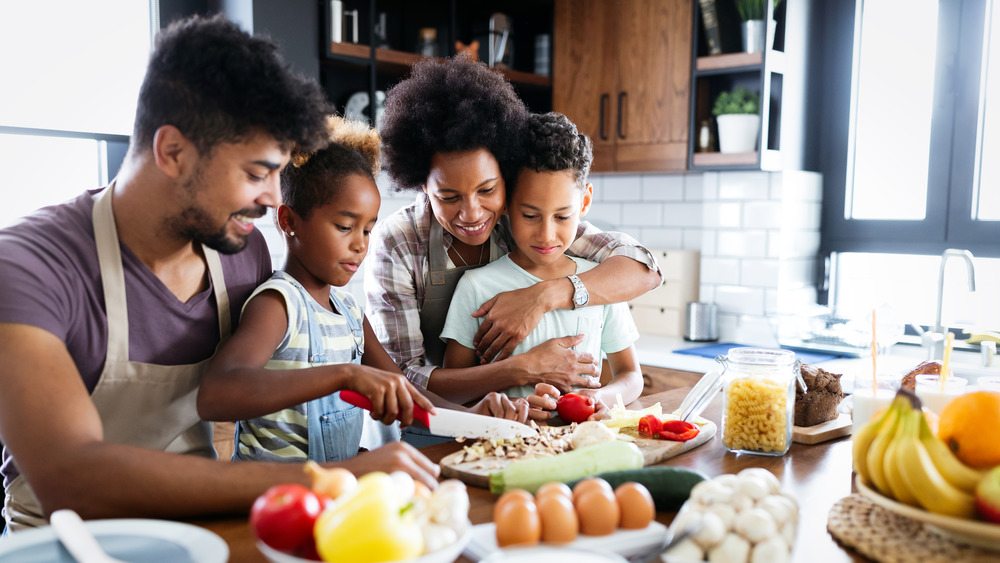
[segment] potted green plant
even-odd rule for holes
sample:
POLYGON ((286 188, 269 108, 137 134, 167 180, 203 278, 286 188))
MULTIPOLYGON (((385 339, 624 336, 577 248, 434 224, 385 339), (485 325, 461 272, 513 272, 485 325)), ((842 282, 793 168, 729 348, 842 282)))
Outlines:
MULTIPOLYGON (((765 22, 767 15, 767 4, 770 0, 734 0, 741 22, 743 45, 744 51, 748 53, 764 51, 766 29, 765 22)), ((773 4, 775 8, 780 4, 781 0, 773 0, 773 4)))
POLYGON ((743 87, 737 87, 731 90, 721 92, 716 99, 713 108, 713 114, 716 118, 719 132, 719 144, 720 152, 727 153, 751 152, 755 150, 758 136, 760 121, 760 104, 759 95, 743 87))

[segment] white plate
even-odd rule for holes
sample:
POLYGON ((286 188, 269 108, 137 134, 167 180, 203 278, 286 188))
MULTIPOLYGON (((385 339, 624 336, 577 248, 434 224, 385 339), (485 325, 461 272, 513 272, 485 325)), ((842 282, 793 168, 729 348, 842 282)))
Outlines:
POLYGON ((929 512, 925 510, 905 505, 889 498, 868 487, 857 476, 856 485, 860 493, 883 508, 926 524, 934 528, 945 535, 953 537, 955 540, 994 551, 1000 551, 1000 525, 984 522, 953 517, 929 512))
MULTIPOLYGON (((589 536, 581 535, 574 541, 559 547, 588 551, 598 551, 614 553, 627 558, 644 552, 663 542, 666 536, 667 528, 661 523, 654 521, 644 529, 634 530, 619 529, 607 536, 589 536)), ((496 540, 496 531, 494 522, 473 526, 472 538, 464 552, 467 556, 477 561, 484 559, 500 550, 496 540)), ((513 550, 522 548, 510 548, 513 550)))
MULTIPOLYGON (((179 522, 148 519, 107 519, 85 521, 86 526, 95 536, 103 548, 112 556, 122 560, 137 563, 225 563, 229 556, 229 548, 225 541, 213 532, 197 526, 179 522)), ((51 526, 15 532, 0 540, 0 563, 76 563, 58 541, 51 526)))
POLYGON ((552 546, 542 546, 538 547, 514 547, 498 551, 485 559, 480 563, 536 563, 542 561, 546 563, 626 563, 625 559, 615 554, 552 546))
MULTIPOLYGON (((425 555, 421 557, 404 561, 398 563, 453 563, 461 553, 463 549, 470 540, 471 535, 471 531, 466 531, 466 533, 453 544, 439 551, 425 555)), ((258 549, 264 554, 267 559, 273 563, 317 563, 308 559, 298 557, 273 549, 262 542, 258 540, 257 545, 258 549)))

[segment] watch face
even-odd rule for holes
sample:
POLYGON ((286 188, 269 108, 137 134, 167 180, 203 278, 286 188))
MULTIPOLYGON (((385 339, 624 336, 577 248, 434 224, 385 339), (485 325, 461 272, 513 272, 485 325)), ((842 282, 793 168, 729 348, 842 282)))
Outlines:
POLYGON ((577 306, 582 306, 586 304, 588 300, 586 294, 582 293, 578 294, 575 300, 577 306))

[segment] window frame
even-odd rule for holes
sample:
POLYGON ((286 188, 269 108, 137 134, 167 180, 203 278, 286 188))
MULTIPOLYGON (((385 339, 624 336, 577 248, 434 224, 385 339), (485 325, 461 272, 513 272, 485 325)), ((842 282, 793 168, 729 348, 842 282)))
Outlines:
POLYGON ((845 218, 848 188, 853 172, 854 133, 858 47, 860 40, 860 23, 855 24, 866 0, 856 0, 854 8, 830 8, 827 31, 838 46, 825 52, 831 96, 825 121, 832 139, 844 139, 843 147, 829 151, 824 161, 825 184, 821 250, 825 256, 837 252, 867 252, 921 254, 941 254, 946 248, 967 248, 977 256, 1000 257, 1000 221, 981 221, 972 219, 973 182, 976 178, 983 46, 986 17, 990 8, 997 9, 992 0, 943 0, 939 2, 938 55, 935 64, 935 91, 928 175, 926 212, 924 220, 878 220, 845 218))

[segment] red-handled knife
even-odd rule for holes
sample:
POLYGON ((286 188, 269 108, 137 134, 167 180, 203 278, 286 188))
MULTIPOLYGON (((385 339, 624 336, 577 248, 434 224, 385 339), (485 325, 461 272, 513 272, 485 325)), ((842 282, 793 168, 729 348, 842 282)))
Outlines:
MULTIPOLYGON (((515 421, 437 407, 435 415, 430 413, 415 403, 413 409, 414 420, 427 427, 433 434, 452 437, 499 439, 513 439, 517 437, 537 437, 537 431, 529 426, 515 421)), ((354 391, 345 390, 340 392, 341 399, 348 403, 370 411, 373 405, 368 398, 354 391)))

